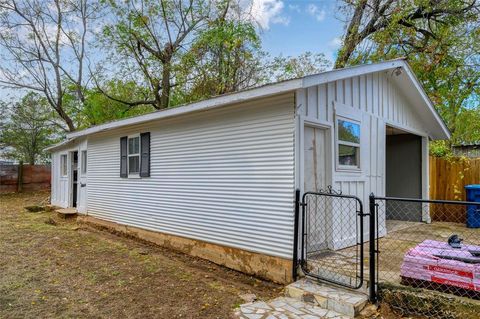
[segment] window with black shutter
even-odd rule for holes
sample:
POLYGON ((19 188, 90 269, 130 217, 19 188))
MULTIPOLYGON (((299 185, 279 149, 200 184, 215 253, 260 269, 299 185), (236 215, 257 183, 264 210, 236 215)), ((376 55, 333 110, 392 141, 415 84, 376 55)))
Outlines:
POLYGON ((120 177, 129 177, 133 178, 138 177, 150 177, 150 133, 146 132, 138 135, 133 135, 120 138, 121 146, 121 154, 120 177))

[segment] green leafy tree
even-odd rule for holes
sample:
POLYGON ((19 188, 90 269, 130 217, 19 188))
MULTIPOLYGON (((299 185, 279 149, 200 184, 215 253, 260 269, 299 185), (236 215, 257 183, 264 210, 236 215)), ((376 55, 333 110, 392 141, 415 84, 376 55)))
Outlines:
POLYGON ((201 31, 193 42, 190 51, 183 56, 179 67, 178 78, 185 87, 177 92, 177 98, 179 102, 187 102, 236 91, 264 83, 266 74, 263 69, 262 61, 263 53, 261 49, 261 42, 255 25, 251 22, 237 18, 238 8, 230 6, 230 1, 220 2, 217 8, 219 12, 218 17, 209 21, 208 27, 201 31))
POLYGON ((343 39, 343 46, 339 51, 335 64, 335 68, 340 68, 352 63, 352 56, 367 45, 366 40, 373 40, 374 44, 379 37, 389 37, 388 41, 382 45, 393 47, 399 45, 412 47, 417 51, 424 50, 429 41, 440 37, 439 29, 472 21, 478 20, 478 11, 479 5, 476 0, 455 0, 447 1, 425 0, 359 0, 355 1, 345 0, 341 8, 349 18, 347 24, 346 32, 343 39))
POLYGON ((301 77, 326 71, 331 67, 331 63, 328 61, 323 53, 313 53, 308 51, 297 56, 289 56, 285 57, 281 56, 275 57, 269 66, 270 76, 276 81, 281 81, 301 77))
MULTIPOLYGON (((386 60, 401 57, 406 58, 452 133, 452 140, 446 144, 475 140, 480 127, 480 122, 475 120, 480 110, 479 96, 480 76, 480 28, 479 3, 475 0, 434 1, 428 0, 390 1, 386 0, 361 0, 359 1, 344 1, 343 9, 349 17, 342 47, 339 51, 335 64, 336 68, 356 64, 386 60)), ((443 151, 444 144, 438 146, 443 151)))
POLYGON ((46 99, 35 93, 28 93, 20 101, 9 107, 9 103, 2 103, 0 106, 2 109, 1 113, 7 118, 2 124, 0 135, 0 148, 3 152, 3 156, 20 161, 21 160, 30 164, 34 164, 40 161, 45 161, 47 157, 43 149, 53 143, 56 135, 55 126, 52 126, 50 119, 52 115, 46 99))
MULTIPOLYGON (((205 27, 210 8, 210 2, 201 0, 132 0, 120 1, 108 0, 109 9, 113 18, 113 22, 106 25, 103 30, 103 48, 112 48, 110 59, 119 71, 118 75, 126 81, 135 81, 137 85, 145 87, 148 94, 141 98, 125 97, 113 95, 106 95, 115 100, 131 107, 149 105, 157 109, 169 108, 172 89, 180 84, 176 82, 176 70, 183 54, 189 50, 191 42, 201 29, 205 27)), ((101 89, 106 94, 106 90, 101 89)))
POLYGON ((88 127, 124 118, 151 112, 156 109, 149 105, 140 105, 134 107, 111 98, 108 96, 115 96, 121 99, 135 98, 139 99, 146 96, 145 88, 139 86, 133 82, 124 82, 120 80, 112 80, 104 84, 103 89, 105 91, 100 91, 94 88, 86 91, 86 100, 78 121, 81 127, 88 127))

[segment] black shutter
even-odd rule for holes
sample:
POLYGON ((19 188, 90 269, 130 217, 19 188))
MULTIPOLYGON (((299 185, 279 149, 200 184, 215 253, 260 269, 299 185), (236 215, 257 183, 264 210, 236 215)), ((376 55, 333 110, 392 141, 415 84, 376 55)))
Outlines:
POLYGON ((150 132, 145 132, 147 133, 141 133, 140 136, 141 151, 140 166, 140 174, 138 174, 142 177, 149 177, 150 175, 150 132))
POLYGON ((120 138, 120 177, 124 178, 128 177, 127 166, 127 157, 128 159, 127 152, 127 143, 128 139, 127 136, 125 136, 120 138))

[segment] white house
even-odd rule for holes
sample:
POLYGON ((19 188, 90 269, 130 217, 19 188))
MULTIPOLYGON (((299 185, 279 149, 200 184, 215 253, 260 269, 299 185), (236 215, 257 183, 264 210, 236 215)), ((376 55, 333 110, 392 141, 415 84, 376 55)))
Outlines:
MULTIPOLYGON (((406 62, 402 59, 385 62, 340 69, 221 96, 183 106, 112 122, 68 134, 65 141, 52 147, 52 205, 64 207, 76 207, 83 220, 113 228, 246 272, 281 282, 291 281, 294 238, 294 190, 317 191, 329 185, 345 194, 356 195, 366 203, 369 194, 428 198, 428 140, 449 139, 449 132, 406 62)), ((354 235, 347 230, 333 238, 339 247, 347 245, 354 235)), ((429 216, 420 216, 427 221, 429 216)))

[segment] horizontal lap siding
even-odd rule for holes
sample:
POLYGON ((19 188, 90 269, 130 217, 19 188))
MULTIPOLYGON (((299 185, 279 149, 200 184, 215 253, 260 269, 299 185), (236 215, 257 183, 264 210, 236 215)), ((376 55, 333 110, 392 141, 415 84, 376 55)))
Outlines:
POLYGON ((290 94, 210 111, 170 120, 165 120, 105 135, 89 138, 88 215, 124 224, 282 257, 291 257, 293 242, 293 195, 294 185, 293 140, 294 136, 293 105, 293 94, 290 94), (144 131, 151 131, 151 178, 123 179, 119 177, 119 137, 144 131))

